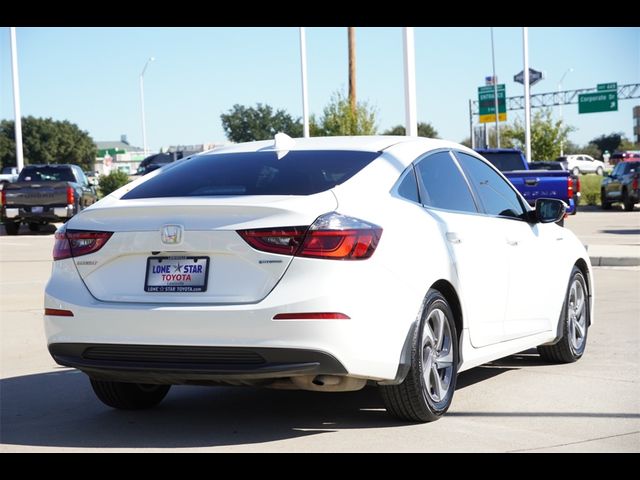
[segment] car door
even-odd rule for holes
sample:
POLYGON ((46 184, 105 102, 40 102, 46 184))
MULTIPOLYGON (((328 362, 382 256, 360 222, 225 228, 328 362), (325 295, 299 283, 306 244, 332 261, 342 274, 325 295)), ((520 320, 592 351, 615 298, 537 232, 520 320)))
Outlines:
POLYGON ((605 187, 605 193, 608 200, 612 201, 616 201, 620 199, 622 194, 622 182, 623 174, 625 167, 626 163, 622 162, 617 164, 612 172, 608 178, 605 187))
POLYGON ((458 150, 455 154, 476 194, 487 220, 487 226, 495 230, 496 250, 501 252, 508 261, 508 283, 504 329, 504 339, 507 340, 546 331, 550 328, 549 307, 545 300, 555 298, 553 292, 557 280, 550 275, 554 257, 551 239, 555 225, 550 230, 538 223, 527 223, 527 210, 519 194, 495 169, 480 159, 458 150))
POLYGON ((491 219, 479 214, 476 200, 455 158, 449 150, 442 150, 423 157, 415 163, 420 191, 421 202, 429 214, 433 216, 441 226, 442 233, 450 253, 458 280, 457 286, 462 305, 465 328, 469 329, 471 343, 476 348, 500 342, 504 339, 504 324, 508 286, 508 260, 503 247, 498 241, 503 235, 499 231, 499 226, 491 219))

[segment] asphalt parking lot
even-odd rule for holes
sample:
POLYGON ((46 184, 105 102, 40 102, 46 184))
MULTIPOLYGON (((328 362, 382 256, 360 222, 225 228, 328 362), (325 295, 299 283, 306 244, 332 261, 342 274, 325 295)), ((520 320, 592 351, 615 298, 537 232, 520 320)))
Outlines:
MULTIPOLYGON (((387 415, 374 388, 339 394, 235 388, 174 387, 160 407, 145 412, 121 412, 108 409, 95 398, 85 375, 56 365, 47 353, 42 323, 42 293, 50 271, 53 227, 35 234, 23 227, 20 236, 8 237, 0 230, 0 452, 25 451, 138 451, 317 452, 377 451, 620 452, 640 452, 640 267, 595 267, 596 296, 595 319, 584 358, 571 365, 551 365, 543 363, 533 349, 462 373, 450 412, 436 423, 419 425, 397 422, 387 415)), ((565 223, 588 245, 628 246, 629 255, 640 254, 640 212, 583 210, 565 223)))

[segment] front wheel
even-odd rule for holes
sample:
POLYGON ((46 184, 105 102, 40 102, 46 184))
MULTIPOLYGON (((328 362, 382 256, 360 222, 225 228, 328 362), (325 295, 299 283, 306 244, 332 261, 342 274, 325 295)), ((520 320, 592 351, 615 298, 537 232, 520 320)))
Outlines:
POLYGON ((601 189, 601 206, 603 210, 610 210, 611 208, 611 203, 606 200, 606 193, 604 189, 601 189))
POLYGON ((595 173, 600 176, 603 176, 604 171, 602 167, 599 167, 597 168, 595 173))
POLYGON ((162 385, 140 384, 98 380, 91 378, 91 385, 97 397, 106 405, 117 409, 132 410, 147 409, 155 406, 161 402, 167 394, 171 385, 162 385))
POLYGON ((405 420, 417 422, 429 422, 439 419, 448 409, 451 404, 456 384, 458 359, 458 343, 453 313, 444 296, 436 290, 430 290, 427 295, 419 326, 415 330, 413 339, 410 370, 403 382, 398 385, 386 385, 380 386, 381 395, 388 411, 392 416, 405 420))
POLYGON ((590 317, 588 288, 581 270, 574 266, 570 277, 569 285, 561 313, 562 331, 562 339, 554 345, 543 345, 536 347, 543 360, 555 363, 569 363, 574 362, 581 358, 585 351, 590 317))

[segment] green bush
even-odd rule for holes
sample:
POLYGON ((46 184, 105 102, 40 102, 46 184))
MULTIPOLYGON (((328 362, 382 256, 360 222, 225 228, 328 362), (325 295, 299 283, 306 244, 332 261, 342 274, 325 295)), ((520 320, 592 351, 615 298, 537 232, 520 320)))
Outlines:
POLYGON ((116 170, 106 175, 101 176, 99 180, 99 188, 102 196, 106 196, 121 187, 129 183, 129 175, 121 170, 116 170))
POLYGON ((601 201, 600 196, 600 192, 601 182, 603 177, 595 174, 587 174, 585 175, 580 175, 581 189, 580 205, 600 205, 601 201))

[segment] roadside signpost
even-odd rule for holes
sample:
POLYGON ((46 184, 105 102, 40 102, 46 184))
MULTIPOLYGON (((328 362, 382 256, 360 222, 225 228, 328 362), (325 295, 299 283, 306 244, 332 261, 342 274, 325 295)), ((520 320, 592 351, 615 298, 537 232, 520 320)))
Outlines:
POLYGON ((614 111, 618 111, 618 102, 617 83, 614 82, 610 83, 597 84, 597 91, 595 92, 580 94, 578 100, 579 114, 614 111))
MULTIPOLYGON (((478 87, 479 119, 480 123, 488 123, 495 122, 495 99, 494 86, 486 86, 482 87, 478 87)), ((504 83, 497 85, 498 97, 498 121, 507 121, 506 106, 506 91, 504 83)))

